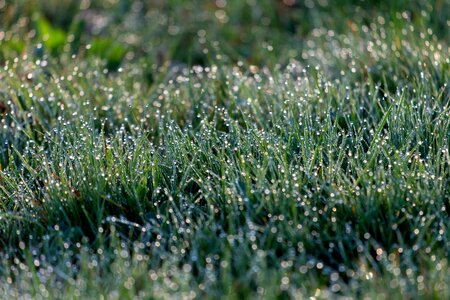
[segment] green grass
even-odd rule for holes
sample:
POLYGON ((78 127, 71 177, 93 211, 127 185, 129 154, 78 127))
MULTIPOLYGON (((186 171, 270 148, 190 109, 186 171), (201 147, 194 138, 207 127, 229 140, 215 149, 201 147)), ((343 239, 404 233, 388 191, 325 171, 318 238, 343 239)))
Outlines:
POLYGON ((445 299, 450 297, 450 167, 449 8, 449 1, 395 1, 389 6, 383 1, 306 1, 289 7, 280 1, 192 1, 141 1, 57 1, 52 5, 30 0, 0 3, 0 229, 0 298, 128 299, 171 298, 336 298, 340 297, 389 299, 404 298, 445 299))

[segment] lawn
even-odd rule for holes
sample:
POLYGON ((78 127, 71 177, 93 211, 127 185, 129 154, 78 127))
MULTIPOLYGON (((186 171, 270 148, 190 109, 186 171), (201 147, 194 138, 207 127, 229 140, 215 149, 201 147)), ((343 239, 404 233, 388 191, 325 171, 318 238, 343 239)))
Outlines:
POLYGON ((330 298, 377 299, 449 299, 450 293, 450 0, 392 0, 216 0, 171 1, 82 0, 0 0, 0 299, 326 299, 330 298))

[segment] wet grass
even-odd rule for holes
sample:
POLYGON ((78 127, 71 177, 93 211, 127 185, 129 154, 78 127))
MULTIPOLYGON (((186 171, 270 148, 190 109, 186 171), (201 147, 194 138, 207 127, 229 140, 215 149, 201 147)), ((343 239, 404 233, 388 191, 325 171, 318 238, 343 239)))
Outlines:
POLYGON ((189 4, 179 1, 160 2, 94 1, 58 1, 65 13, 34 1, 0 2, 0 66, 0 294, 7 298, 232 298, 335 298, 345 296, 356 298, 449 298, 450 139, 448 1, 396 1, 390 7, 378 1, 303 2, 201 1, 189 4))

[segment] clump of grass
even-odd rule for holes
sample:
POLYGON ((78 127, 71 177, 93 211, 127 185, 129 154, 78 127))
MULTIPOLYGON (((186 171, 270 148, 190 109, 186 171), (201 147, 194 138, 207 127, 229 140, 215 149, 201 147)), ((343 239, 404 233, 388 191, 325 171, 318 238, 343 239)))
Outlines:
MULTIPOLYGON (((387 13, 369 24, 357 19, 347 30, 320 27, 308 32, 296 58, 281 62, 270 54, 258 65, 219 48, 228 41, 222 27, 217 29, 224 41, 207 43, 201 65, 183 65, 173 52, 160 64, 137 52, 113 63, 104 57, 100 46, 94 54, 63 45, 53 53, 29 40, 29 53, 3 63, 0 73, 0 219, 1 293, 10 297, 154 298, 193 297, 247 298, 364 296, 446 298, 449 294, 449 235, 450 191, 448 49, 444 36, 400 14, 389 21, 387 13)), ((277 54, 288 53, 299 40, 279 27, 280 37, 291 37, 277 54)), ((324 18, 327 9, 314 11, 324 18)), ((100 37, 91 41, 111 41, 100 37)))

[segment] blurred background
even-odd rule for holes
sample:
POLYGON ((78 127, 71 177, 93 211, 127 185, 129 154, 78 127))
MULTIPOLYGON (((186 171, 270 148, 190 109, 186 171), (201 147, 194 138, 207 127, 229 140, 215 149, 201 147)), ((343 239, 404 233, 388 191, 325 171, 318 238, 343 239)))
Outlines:
POLYGON ((60 59, 70 58, 74 54, 80 57, 95 57, 105 61, 109 69, 115 69, 125 61, 141 60, 150 66, 156 67, 168 62, 191 65, 196 64, 207 64, 213 52, 223 54, 232 61, 241 61, 256 65, 284 64, 292 58, 302 60, 302 50, 308 37, 317 33, 318 29, 324 30, 332 36, 360 30, 361 26, 389 23, 391 27, 404 27, 406 23, 426 29, 431 29, 438 38, 444 41, 449 41, 449 22, 450 0, 422 0, 288 0, 143 0, 139 1, 119 0, 48 0, 44 1, 30 0, 0 0, 0 63, 26 53, 34 53, 37 57, 48 56, 60 59))

